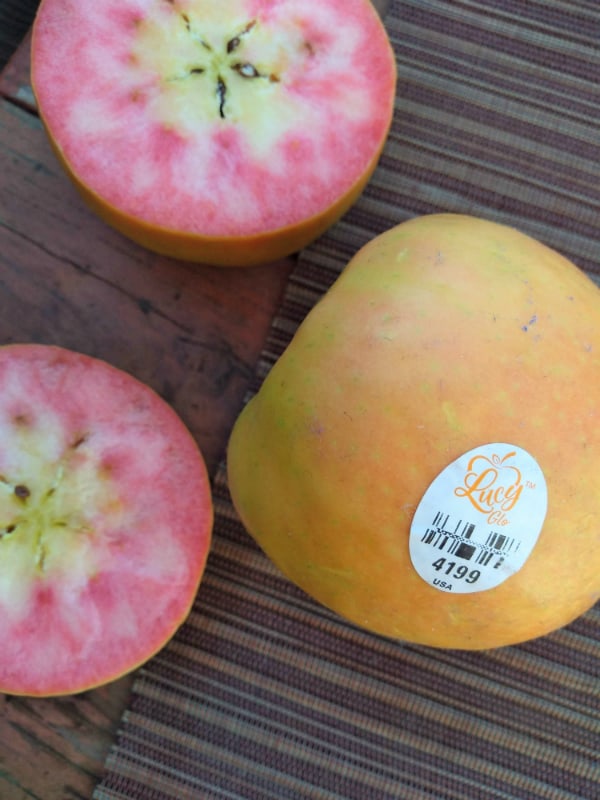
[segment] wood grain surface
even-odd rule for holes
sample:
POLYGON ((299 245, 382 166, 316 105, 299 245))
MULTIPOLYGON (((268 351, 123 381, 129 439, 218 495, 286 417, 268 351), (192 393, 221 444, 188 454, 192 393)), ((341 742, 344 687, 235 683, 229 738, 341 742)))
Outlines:
POLYGON ((39 341, 63 345, 105 359, 137 376, 158 391, 180 414, 202 446, 211 471, 223 453, 223 443, 239 407, 286 277, 286 263, 251 269, 220 269, 173 261, 141 249, 104 225, 87 210, 55 161, 38 118, 9 103, 3 103, 0 115, 2 138, 0 204, 4 210, 0 264, 1 309, 0 332, 3 341, 39 341))
MULTIPOLYGON (((108 227, 89 212, 55 160, 38 116, 29 79, 30 34, 26 36, 0 74, 0 343, 33 341, 64 346, 104 359, 149 384, 175 408, 198 441, 212 476, 224 452, 229 432, 238 413, 295 260, 291 259, 250 269, 226 269, 182 263, 147 252, 108 227)), ((72 697, 37 699, 0 695, 0 800, 88 800, 103 773, 105 760, 130 696, 132 675, 101 688, 72 697)), ((39 3, 0 0, 0 20, 16 13, 1 39, 5 54, 39 3)), ((376 0, 375 6, 382 14, 388 0, 376 0)))
MULTIPOLYGON (((65 346, 104 359, 148 383, 177 410, 199 443, 212 475, 223 454, 227 437, 239 409, 287 278, 292 260, 250 269, 219 269, 174 261, 147 252, 105 226, 88 211, 55 160, 34 107, 28 76, 28 38, 2 73, 0 92, 0 342, 41 342, 65 346)), ((70 698, 32 699, 0 695, 0 799, 5 800, 90 798, 129 696, 131 677, 126 677, 103 688, 70 698)))

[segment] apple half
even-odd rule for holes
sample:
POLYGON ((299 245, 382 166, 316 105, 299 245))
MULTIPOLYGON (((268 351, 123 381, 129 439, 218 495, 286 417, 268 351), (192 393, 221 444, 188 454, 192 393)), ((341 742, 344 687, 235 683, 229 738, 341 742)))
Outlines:
POLYGON ((142 664, 168 641, 189 613, 204 569, 210 543, 213 515, 209 482, 203 458, 190 433, 175 412, 147 386, 105 362, 61 348, 26 344, 0 347, 0 692, 38 696, 70 694, 106 683, 142 664))
POLYGON ((60 161, 92 208, 107 222, 147 248, 178 258, 220 265, 249 265, 274 260, 299 250, 323 232, 352 205, 373 173, 388 133, 394 106, 396 75, 395 56, 379 16, 369 0, 42 0, 35 22, 32 41, 32 82, 41 117, 60 161))

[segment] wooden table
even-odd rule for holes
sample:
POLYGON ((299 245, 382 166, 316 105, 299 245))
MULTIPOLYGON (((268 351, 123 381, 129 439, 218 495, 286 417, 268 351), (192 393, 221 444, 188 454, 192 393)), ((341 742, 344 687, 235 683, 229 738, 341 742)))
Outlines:
MULTIPOLYGON (((176 409, 199 443, 212 476, 223 456, 229 432, 239 411, 294 262, 293 258, 250 269, 223 269, 184 263, 150 253, 116 233, 88 211, 55 159, 39 119, 29 81, 30 36, 26 37, 0 76, 0 343, 35 342, 60 345, 102 358, 149 384, 176 409)), ((77 696, 52 699, 35 699, 0 695, 0 800, 88 800, 103 771, 104 762, 129 698, 133 677, 129 675, 109 685, 77 696)), ((387 7, 387 0, 374 0, 380 13, 387 7)))
MULTIPOLYGON (((178 262, 149 253, 105 226, 85 208, 53 156, 38 117, 28 80, 29 42, 28 38, 2 73, 0 91, 0 342, 50 342, 100 357, 144 380, 172 404, 196 437, 212 475, 222 455, 231 426, 238 413, 289 272, 292 259, 252 269, 221 269, 178 262)), ((129 696, 131 676, 79 696, 54 699, 32 699, 0 695, 0 799, 5 800, 90 798, 129 696)))
MULTIPOLYGON (((199 442, 214 476, 294 263, 292 259, 250 270, 224 270, 185 264, 155 256, 124 239, 89 213, 54 159, 36 113, 28 78, 29 51, 27 39, 0 77, 0 340, 56 343, 106 359, 150 384, 177 410, 199 442)), ((598 277, 596 221, 600 203, 595 156, 596 136, 597 13, 591 4, 561 3, 560 13, 539 2, 526 4, 522 28, 516 21, 520 12, 498 3, 498 13, 487 15, 488 4, 460 3, 447 38, 442 33, 451 16, 413 0, 411 30, 403 56, 406 123, 389 156, 393 163, 403 157, 409 167, 393 188, 394 212, 424 213, 440 208, 476 212, 521 225, 598 277), (522 91, 524 66, 529 84, 522 91)), ((597 690, 598 609, 555 635, 494 655, 428 654, 408 647, 399 661, 389 642, 355 646, 348 634, 341 653, 336 639, 323 628, 318 639, 330 649, 303 648, 311 665, 325 666, 315 685, 330 688, 340 674, 344 678, 327 710, 331 720, 344 721, 344 737, 367 732, 366 750, 351 750, 352 760, 379 747, 388 773, 421 796, 455 785, 457 797, 477 797, 489 786, 495 796, 540 796, 594 797, 598 725, 597 690)), ((0 696, 0 800, 90 800, 103 772, 106 757, 132 693, 132 676, 78 696, 45 700, 0 696)), ((313 713, 310 695, 300 702, 291 690, 283 718, 302 717, 297 749, 281 735, 283 753, 312 759, 314 742, 338 742, 313 713)), ((156 703, 138 693, 129 717, 130 749, 156 703)), ((265 717, 287 688, 284 658, 252 665, 251 677, 266 663, 282 675, 274 694, 259 697, 265 717)), ((340 757, 334 760, 335 778, 356 765, 340 757)), ((371 763, 365 759, 355 780, 371 779, 371 763)), ((263 741, 278 741, 284 724, 276 723, 263 741)), ((234 735, 261 730, 244 720, 234 735)), ((295 692, 306 673, 297 668, 295 692)), ((132 750, 124 748, 120 769, 132 750)))

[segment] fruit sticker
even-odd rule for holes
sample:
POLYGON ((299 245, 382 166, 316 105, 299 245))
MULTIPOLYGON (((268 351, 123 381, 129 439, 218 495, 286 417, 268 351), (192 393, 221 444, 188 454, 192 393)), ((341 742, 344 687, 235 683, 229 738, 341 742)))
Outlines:
POLYGON ((522 568, 534 548, 545 520, 547 507, 547 490, 544 476, 536 460, 525 450, 510 444, 493 443, 471 450, 447 466, 427 489, 413 518, 410 534, 410 553, 413 565, 421 577, 432 586, 442 591, 456 593, 472 593, 494 588, 522 568))

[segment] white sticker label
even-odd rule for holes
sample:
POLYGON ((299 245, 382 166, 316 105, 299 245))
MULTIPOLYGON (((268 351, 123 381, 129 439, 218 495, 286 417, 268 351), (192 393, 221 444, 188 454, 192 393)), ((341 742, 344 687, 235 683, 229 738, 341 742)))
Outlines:
POLYGON ((444 469, 427 489, 413 517, 410 534, 410 556, 416 571, 430 585, 442 591, 454 593, 472 593, 494 588, 522 568, 532 551, 541 531, 547 512, 547 490, 545 478, 538 464, 530 454, 517 446, 501 443, 494 443, 480 446, 466 453, 444 469))

